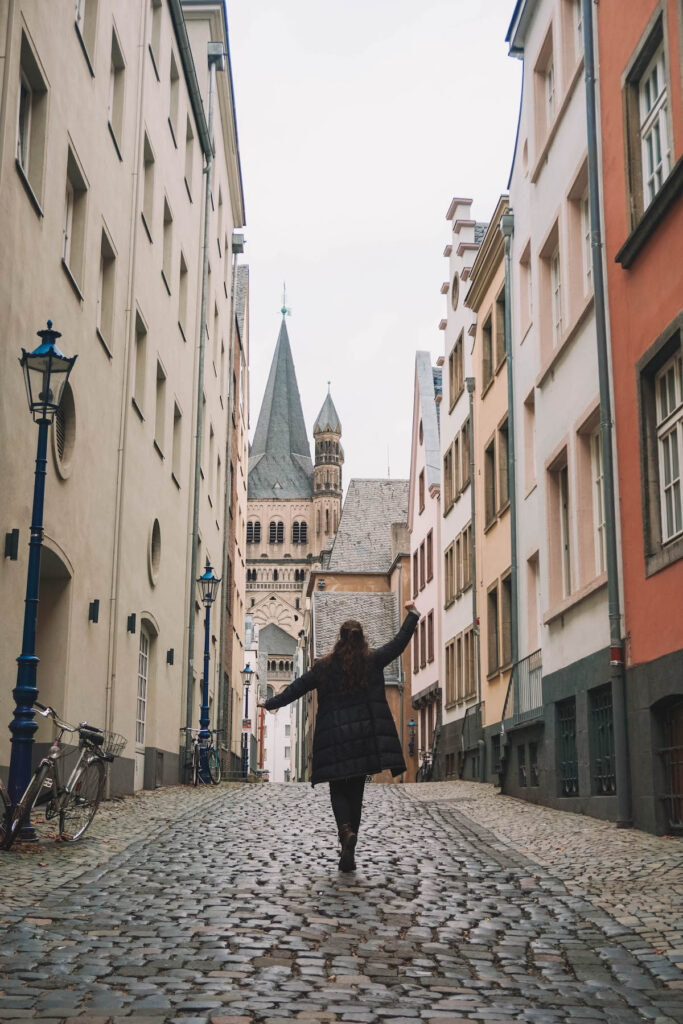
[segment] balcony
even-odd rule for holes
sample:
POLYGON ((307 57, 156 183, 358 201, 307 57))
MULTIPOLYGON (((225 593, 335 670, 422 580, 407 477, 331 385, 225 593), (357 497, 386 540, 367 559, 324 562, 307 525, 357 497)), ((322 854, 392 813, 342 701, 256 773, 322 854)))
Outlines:
POLYGON ((482 717, 483 702, 479 702, 468 707, 465 713, 461 738, 461 744, 463 752, 477 748, 479 740, 483 738, 482 717))
POLYGON ((542 721, 544 716, 542 694, 542 653, 540 649, 514 664, 511 674, 502 717, 504 727, 512 728, 536 721, 542 721))

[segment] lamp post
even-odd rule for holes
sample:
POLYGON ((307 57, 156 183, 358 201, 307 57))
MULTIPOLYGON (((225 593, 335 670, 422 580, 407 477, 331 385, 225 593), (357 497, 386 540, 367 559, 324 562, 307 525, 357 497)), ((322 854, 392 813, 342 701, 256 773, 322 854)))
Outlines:
POLYGON ((249 690, 254 672, 248 664, 241 672, 243 680, 245 697, 243 722, 242 727, 242 770, 243 778, 247 779, 249 768, 249 737, 251 730, 249 719, 248 703, 249 697, 249 690))
POLYGON ((408 747, 410 756, 414 756, 415 750, 416 724, 415 720, 411 718, 408 724, 409 734, 409 743, 408 747))
MULTIPOLYGON (((33 736, 37 728, 34 718, 33 704, 37 698, 36 675, 38 660, 35 650, 40 564, 43 530, 43 514, 47 456, 48 429, 59 407, 66 383, 77 357, 67 357, 56 347, 56 340, 61 337, 60 332, 52 329, 52 322, 48 320, 46 329, 37 332, 42 342, 33 352, 22 351, 20 362, 24 375, 30 412, 39 426, 23 631, 22 650, 18 659, 17 683, 13 693, 15 708, 13 720, 9 727, 12 734, 9 779, 9 793, 13 806, 18 803, 30 780, 33 736)), ((33 828, 28 827, 23 831, 24 838, 34 838, 33 828)))
POLYGON ((201 599, 205 607, 205 632, 204 661, 202 687, 202 703, 200 709, 200 729, 198 737, 200 745, 202 775, 208 775, 208 766, 206 762, 206 751, 210 740, 209 721, 209 669, 210 647, 210 609, 217 595, 218 587, 221 581, 215 575, 207 557, 205 571, 196 581, 200 591, 201 599))

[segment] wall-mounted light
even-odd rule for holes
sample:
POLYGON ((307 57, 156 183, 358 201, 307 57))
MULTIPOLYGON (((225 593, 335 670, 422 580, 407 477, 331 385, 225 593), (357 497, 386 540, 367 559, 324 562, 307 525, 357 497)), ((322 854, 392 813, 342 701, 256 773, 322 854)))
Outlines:
POLYGON ((166 662, 169 666, 174 664, 174 649, 172 648, 167 650, 166 655, 166 662))
POLYGON ((132 634, 135 634, 136 630, 136 613, 131 613, 127 619, 127 631, 132 634))
POLYGON ((88 620, 90 622, 97 623, 99 618, 99 599, 96 599, 89 603, 89 607, 88 620))
POLYGON ((19 529, 13 529, 12 531, 5 534, 5 546, 4 557, 14 561, 18 560, 19 529))

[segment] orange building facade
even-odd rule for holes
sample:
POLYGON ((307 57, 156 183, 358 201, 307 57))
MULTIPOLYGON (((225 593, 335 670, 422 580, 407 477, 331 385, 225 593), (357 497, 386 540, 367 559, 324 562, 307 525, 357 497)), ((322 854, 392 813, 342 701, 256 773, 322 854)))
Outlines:
POLYGON ((628 714, 634 825, 660 832, 683 831, 683 496, 680 488, 683 462, 683 87, 681 72, 683 45, 683 8, 679 0, 604 0, 597 7, 605 246, 611 339, 622 547, 628 714))

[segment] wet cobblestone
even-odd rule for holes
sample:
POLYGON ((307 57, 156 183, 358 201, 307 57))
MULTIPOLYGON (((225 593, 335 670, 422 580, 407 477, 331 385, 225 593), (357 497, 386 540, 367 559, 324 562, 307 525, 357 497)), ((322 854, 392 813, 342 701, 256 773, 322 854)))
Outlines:
POLYGON ((69 846, 44 837, 37 847, 22 846, 0 857, 4 869, 0 913, 0 1020, 110 1024, 161 1021, 276 1024, 294 1021, 394 1024, 528 1021, 532 1024, 628 1024, 640 1021, 668 1024, 683 1022, 682 846, 679 840, 618 831, 611 825, 499 797, 491 787, 462 782, 415 786, 368 786, 356 873, 340 875, 327 787, 226 785, 217 790, 174 788, 106 804, 81 844, 69 846))

